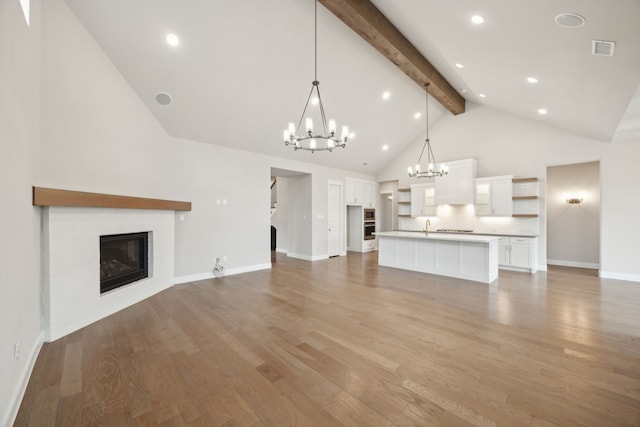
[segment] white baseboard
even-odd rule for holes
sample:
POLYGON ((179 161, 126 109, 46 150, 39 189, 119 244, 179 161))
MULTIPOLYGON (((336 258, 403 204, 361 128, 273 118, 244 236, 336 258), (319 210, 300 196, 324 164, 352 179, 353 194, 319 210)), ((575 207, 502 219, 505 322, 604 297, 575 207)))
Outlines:
POLYGON ((627 281, 640 282, 640 275, 636 274, 617 273, 613 272, 606 272, 599 270, 599 277, 603 278, 621 280, 627 281))
POLYGON ((547 259, 547 265, 552 265, 570 267, 578 268, 593 269, 597 269, 600 267, 599 263, 590 263, 573 261, 557 260, 551 259, 547 259))
MULTIPOLYGON (((227 276, 262 270, 267 269, 272 269, 272 263, 265 263, 263 264, 259 264, 242 267, 234 268, 225 270, 225 275, 227 276)), ((178 284, 187 283, 203 280, 215 278, 213 272, 208 272, 204 273, 201 273, 183 276, 174 277, 174 284, 178 284)))
POLYGON ((547 264, 540 264, 542 265, 537 265, 537 271, 546 271, 544 272, 548 271, 548 269, 547 264))
POLYGON ((275 251, 279 253, 285 253, 285 255, 288 251, 287 249, 281 248, 276 248, 276 250, 275 251))
POLYGON ((1 420, 1 424, 0 425, 8 427, 13 425, 25 392, 36 361, 43 344, 45 335, 43 330, 41 331, 36 340, 30 352, 28 361, 24 366, 24 368, 20 376, 20 380, 12 398, 9 410, 6 414, 6 418, 1 420))
POLYGON ((289 252, 287 255, 290 257, 303 260, 310 261, 314 261, 325 260, 329 258, 328 254, 312 256, 302 254, 298 254, 289 252))

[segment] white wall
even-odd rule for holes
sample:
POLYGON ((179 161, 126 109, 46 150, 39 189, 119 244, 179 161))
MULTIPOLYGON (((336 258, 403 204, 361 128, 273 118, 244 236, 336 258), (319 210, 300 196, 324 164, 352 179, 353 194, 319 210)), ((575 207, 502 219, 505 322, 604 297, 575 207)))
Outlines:
POLYGON ((288 255, 294 257, 302 259, 311 260, 313 256, 312 247, 312 199, 311 195, 312 181, 311 175, 301 175, 288 178, 288 202, 287 217, 288 221, 287 234, 290 238, 288 248, 288 255))
POLYGON ((41 126, 41 4, 39 0, 31 0, 31 26, 27 27, 19 2, 3 0, 0 4, 0 220, 0 235, 2 239, 0 246, 0 425, 7 425, 14 416, 36 353, 42 342, 40 304, 40 210, 31 206, 31 187, 39 177, 41 126), (20 358, 14 361, 14 344, 19 342, 20 358))
MULTIPOLYGON (((636 242, 640 239, 640 227, 631 226, 640 215, 640 200, 628 196, 637 193, 636 183, 640 181, 640 169, 634 164, 640 156, 640 141, 625 143, 614 143, 599 141, 498 110, 468 102, 466 113, 456 116, 446 116, 429 128, 432 147, 438 161, 449 161, 464 158, 475 158, 478 162, 478 176, 492 176, 512 174, 517 177, 537 177, 541 179, 541 191, 547 186, 544 180, 547 166, 595 161, 601 160, 601 275, 640 281, 640 266, 637 262, 636 242)), ((410 180, 406 173, 407 166, 415 164, 423 142, 422 135, 377 175, 378 181, 386 181, 398 179, 400 188, 409 186, 410 180)), ((540 220, 539 258, 542 263, 546 260, 546 218, 543 210, 540 220)), ((542 204, 546 203, 543 191, 542 204)))
POLYGON ((600 276, 607 277, 640 281, 640 263, 638 263, 638 243, 640 239, 640 228, 637 221, 640 216, 640 199, 637 195, 640 178, 640 169, 637 162, 640 157, 640 140, 626 143, 614 143, 607 147, 607 151, 601 163, 601 229, 600 276))
POLYGON ((589 162, 576 164, 548 167, 547 172, 547 264, 599 269, 600 239, 600 191, 599 162, 589 162), (566 197, 567 193, 579 193, 584 197, 583 204, 566 204, 566 197))

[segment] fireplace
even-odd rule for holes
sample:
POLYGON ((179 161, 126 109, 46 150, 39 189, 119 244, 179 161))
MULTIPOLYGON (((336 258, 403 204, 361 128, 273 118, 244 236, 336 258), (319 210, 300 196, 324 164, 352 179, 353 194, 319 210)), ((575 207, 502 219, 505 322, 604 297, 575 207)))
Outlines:
POLYGON ((149 269, 148 248, 149 232, 141 232, 139 233, 134 233, 100 236, 100 294, 148 277, 149 269))

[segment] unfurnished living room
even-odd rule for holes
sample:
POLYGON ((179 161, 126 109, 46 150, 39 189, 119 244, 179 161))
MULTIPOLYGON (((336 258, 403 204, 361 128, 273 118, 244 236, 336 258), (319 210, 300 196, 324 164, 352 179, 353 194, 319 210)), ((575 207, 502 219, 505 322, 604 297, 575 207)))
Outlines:
POLYGON ((184 0, 0 0, 0 309, 0 426, 233 426, 640 426, 640 200, 637 187, 640 177, 640 5, 637 0, 543 2, 402 0, 184 0))

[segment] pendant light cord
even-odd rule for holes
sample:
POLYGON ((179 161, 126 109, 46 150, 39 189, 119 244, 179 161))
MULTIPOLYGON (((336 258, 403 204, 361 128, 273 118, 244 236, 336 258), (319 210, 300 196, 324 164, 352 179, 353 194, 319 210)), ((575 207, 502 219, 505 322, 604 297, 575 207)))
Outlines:
POLYGON ((317 27, 317 0, 314 0, 314 65, 315 69, 314 74, 314 80, 317 81, 317 27))
POLYGON ((317 56, 318 58, 317 51, 317 0, 314 0, 314 80, 304 108, 297 127, 298 131, 300 129, 313 94, 314 90, 316 91, 317 95, 319 108, 320 110, 323 129, 324 133, 327 134, 327 122, 325 113, 319 90, 319 82, 317 78, 317 56))
MULTIPOLYGON (((428 91, 429 83, 425 83, 425 93, 426 91, 425 100, 425 111, 426 121, 425 119, 426 127, 426 137, 425 142, 423 145, 421 153, 417 164, 419 165, 426 147, 429 142, 429 138, 428 131, 429 133, 428 124, 429 113, 428 110, 428 91)), ((431 148, 429 143, 429 150, 428 154, 429 158, 429 163, 431 160, 431 148)))

